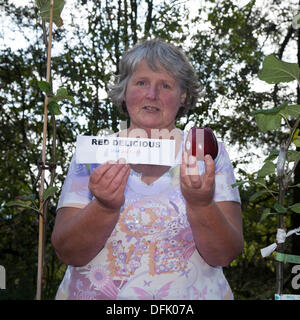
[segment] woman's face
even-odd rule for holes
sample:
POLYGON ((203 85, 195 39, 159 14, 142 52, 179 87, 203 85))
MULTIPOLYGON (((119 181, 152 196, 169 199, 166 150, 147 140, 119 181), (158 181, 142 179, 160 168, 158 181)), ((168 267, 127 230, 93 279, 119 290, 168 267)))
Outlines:
POLYGON ((152 128, 161 129, 165 128, 171 130, 176 126, 174 124, 176 115, 182 103, 184 102, 187 93, 181 93, 179 85, 175 79, 167 73, 167 71, 160 65, 158 65, 160 71, 156 72, 150 68, 145 60, 142 60, 128 82, 124 99, 131 121, 130 128, 139 128, 147 130, 152 128))

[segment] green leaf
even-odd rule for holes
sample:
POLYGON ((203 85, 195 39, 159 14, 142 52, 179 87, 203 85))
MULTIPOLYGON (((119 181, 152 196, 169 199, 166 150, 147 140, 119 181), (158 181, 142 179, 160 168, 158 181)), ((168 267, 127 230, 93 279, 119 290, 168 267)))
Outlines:
POLYGON ((18 196, 18 199, 23 200, 23 201, 28 200, 32 202, 35 200, 36 200, 36 195, 34 194, 26 194, 28 195, 24 195, 18 196))
POLYGON ((274 173, 275 171, 276 165, 273 163, 269 161, 268 160, 258 172, 258 177, 260 177, 261 178, 274 173))
POLYGON ((71 103, 75 105, 75 100, 73 96, 68 95, 66 98, 67 100, 71 101, 71 103))
POLYGON ((277 129, 280 127, 281 123, 281 119, 282 119, 280 115, 270 115, 260 114, 255 116, 256 122, 258 126, 261 131, 265 132, 277 129))
POLYGON ((237 187, 238 185, 238 187, 250 181, 246 180, 243 180, 245 181, 239 181, 231 185, 233 189, 234 188, 237 187))
POLYGON ((287 161, 289 162, 293 162, 297 161, 300 157, 300 153, 295 150, 289 150, 287 153, 287 161))
POLYGON ((56 115, 60 115, 61 113, 59 104, 55 101, 55 99, 54 99, 50 101, 49 100, 48 106, 47 106, 50 113, 56 115))
POLYGON ((266 183, 264 178, 262 177, 258 178, 257 178, 253 180, 251 180, 251 182, 261 186, 266 187, 266 183))
POLYGON ((272 149, 274 150, 270 150, 269 156, 264 160, 267 161, 271 161, 275 160, 278 156, 279 154, 279 150, 272 149))
POLYGON ((300 137, 294 140, 293 141, 294 144, 298 147, 300 147, 300 137))
POLYGON ((50 83, 49 83, 46 81, 40 81, 39 80, 38 85, 41 91, 45 92, 46 94, 50 94, 51 92, 51 88, 50 83))
POLYGON ((67 98, 68 94, 68 92, 66 88, 59 88, 56 93, 56 97, 62 99, 63 99, 67 98))
POLYGON ((295 80, 299 81, 300 70, 298 64, 294 63, 290 63, 279 60, 273 53, 264 59, 263 66, 262 70, 258 74, 259 79, 264 81, 270 84, 277 84, 283 82, 289 82, 295 80))
POLYGON ((271 215, 275 215, 278 213, 273 212, 272 213, 270 208, 266 208, 266 210, 265 208, 260 218, 260 222, 261 222, 266 218, 271 215))
POLYGON ((265 132, 270 130, 274 130, 280 127, 282 118, 282 115, 287 116, 288 112, 287 105, 288 107, 287 103, 285 103, 277 107, 271 109, 267 109, 257 110, 251 113, 254 116, 258 126, 261 131, 265 132))
POLYGON ((269 192, 266 190, 260 190, 262 191, 255 192, 249 199, 250 202, 253 202, 260 197, 265 194, 269 192))
POLYGON ((56 101, 60 101, 65 99, 70 101, 74 104, 75 104, 75 100, 73 96, 69 95, 67 89, 65 88, 59 88, 56 93, 55 98, 56 101))
POLYGON ((48 188, 43 192, 43 201, 44 201, 48 198, 54 196, 55 192, 56 193, 58 189, 59 188, 52 186, 48 188))
POLYGON ((278 213, 282 213, 283 214, 287 212, 287 208, 284 207, 278 203, 276 203, 274 204, 274 208, 278 213))
POLYGON ((39 210, 35 208, 30 206, 28 203, 29 202, 21 201, 11 201, 5 204, 7 205, 5 206, 9 207, 14 206, 24 208, 30 209, 35 211, 39 212, 39 210))
MULTIPOLYGON (((53 13, 53 22, 55 23, 57 27, 59 27, 63 25, 63 22, 60 16, 65 4, 65 1, 63 0, 54 0, 53 13)), ((40 9, 40 14, 43 20, 48 21, 49 23, 50 17, 50 0, 36 0, 36 3, 37 5, 40 9)))
POLYGON ((297 118, 300 114, 300 105, 288 105, 287 107, 288 115, 292 117, 297 118))
POLYGON ((300 203, 297 203, 293 205, 288 208, 292 210, 292 211, 296 213, 300 213, 300 203))

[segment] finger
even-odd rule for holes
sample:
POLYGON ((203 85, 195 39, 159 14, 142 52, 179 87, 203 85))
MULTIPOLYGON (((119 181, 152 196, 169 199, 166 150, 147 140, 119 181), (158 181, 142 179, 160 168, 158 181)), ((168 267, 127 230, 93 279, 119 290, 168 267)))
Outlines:
POLYGON ((124 158, 120 158, 117 162, 120 164, 126 164, 126 159, 124 158))
POLYGON ((96 168, 94 170, 91 175, 90 180, 91 183, 97 183, 103 176, 111 167, 112 165, 107 162, 104 163, 100 165, 96 168))
POLYGON ((106 189, 107 189, 111 183, 112 180, 125 165, 126 164, 118 164, 118 162, 112 161, 111 161, 104 164, 102 169, 101 171, 101 166, 97 168, 99 170, 98 171, 94 173, 96 174, 91 176, 90 183, 96 185, 100 183, 101 180, 101 186, 106 189))
POLYGON ((119 166, 119 170, 115 176, 114 176, 109 185, 108 188, 110 192, 114 192, 119 189, 125 183, 126 186, 127 181, 130 171, 130 167, 128 164, 124 164, 124 166, 120 167, 119 166), (127 176, 127 180, 126 178, 127 176))
POLYGON ((188 173, 188 163, 187 165, 188 154, 185 152, 183 152, 182 155, 182 162, 180 166, 180 178, 181 182, 189 186, 191 185, 188 173))
POLYGON ((187 152, 183 152, 182 157, 181 175, 183 176, 186 175, 190 175, 188 176, 194 175, 198 176, 199 175, 197 161, 196 157, 188 154, 187 152))
POLYGON ((205 169, 204 176, 204 180, 209 183, 213 183, 215 178, 215 163, 211 155, 207 154, 204 159, 205 163, 205 169))
POLYGON ((190 155, 188 158, 188 165, 189 169, 188 172, 190 176, 199 176, 198 168, 197 164, 197 160, 195 156, 190 155))
POLYGON ((121 184, 120 183, 119 188, 118 192, 123 193, 124 193, 127 183, 129 175, 130 175, 130 167, 129 164, 126 172, 125 170, 125 174, 123 176, 121 184))
POLYGON ((123 161, 121 160, 117 160, 119 161, 111 161, 111 166, 103 175, 103 177, 104 181, 108 182, 109 185, 111 182, 118 173, 126 164, 127 163, 119 163, 123 161))
POLYGON ((189 178, 191 186, 191 187, 196 188, 200 188, 201 186, 201 176, 200 178, 197 162, 197 158, 194 156, 190 156, 189 159, 189 169, 188 174, 189 172, 189 178))

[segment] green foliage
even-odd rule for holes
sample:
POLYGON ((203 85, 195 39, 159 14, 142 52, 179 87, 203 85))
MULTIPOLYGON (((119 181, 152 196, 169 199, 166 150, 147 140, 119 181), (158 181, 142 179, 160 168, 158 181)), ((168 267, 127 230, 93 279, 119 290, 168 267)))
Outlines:
POLYGON ((264 132, 277 129, 281 126, 282 119, 282 115, 287 115, 287 112, 288 108, 287 103, 286 103, 272 109, 262 110, 257 110, 251 113, 255 116, 255 118, 258 126, 260 130, 264 132))
POLYGON ((65 100, 69 100, 73 105, 75 104, 75 100, 73 96, 69 95, 67 89, 62 87, 57 90, 56 94, 53 94, 50 83, 49 83, 45 81, 39 81, 38 84, 39 88, 48 96, 49 100, 48 104, 47 105, 49 112, 54 115, 59 115, 61 114, 61 110, 62 105, 60 106, 58 102, 65 100))
MULTIPOLYGON (((263 210, 260 222, 268 217, 276 215, 278 217, 277 228, 286 229, 288 222, 288 214, 296 213, 300 213, 300 203, 295 203, 292 205, 288 205, 291 195, 289 191, 291 180, 300 158, 300 152, 294 150, 290 150, 293 142, 297 141, 298 137, 298 127, 300 120, 300 105, 289 105, 285 103, 272 109, 255 110, 252 114, 255 118, 259 129, 265 132, 280 129, 283 120, 288 127, 288 133, 286 138, 280 143, 280 150, 271 150, 270 154, 265 160, 261 169, 256 173, 258 178, 264 179, 262 184, 266 190, 260 190, 252 195, 249 200, 255 202, 269 191, 273 198, 271 202, 263 203, 263 210), (270 177, 275 178, 277 186, 268 187, 270 177), (290 125, 291 119, 294 119, 293 126, 290 125), (288 164, 294 162, 292 169, 288 164), (272 161, 277 160, 276 164, 272 161)), ((269 83, 277 84, 283 82, 288 82, 296 80, 300 87, 300 70, 297 64, 281 61, 274 56, 276 55, 270 55, 265 58, 262 69, 259 73, 259 78, 269 83)), ((283 283, 282 279, 283 275, 277 268, 276 275, 276 287, 277 293, 282 293, 283 287, 283 283)), ((246 181, 255 184, 258 180, 250 180, 246 181)), ((240 185, 246 182, 241 180, 240 185)))
POLYGON ((43 192, 42 200, 43 198, 43 201, 46 201, 48 198, 53 197, 58 190, 58 187, 54 186, 52 186, 48 188, 43 192))
MULTIPOLYGON (((288 124, 289 130, 288 142, 285 145, 285 155, 283 164, 293 162, 297 164, 300 158, 300 153, 295 150, 289 150, 290 143, 297 141, 297 126, 299 122, 300 114, 300 105, 289 105, 285 103, 272 109, 264 109, 255 111, 251 114, 255 117, 259 129, 265 132, 278 129, 280 128, 283 120, 288 124), (296 118, 293 129, 289 124, 289 118, 296 118)), ((271 83, 280 83, 281 81, 288 81, 299 80, 298 65, 296 69, 295 64, 287 63, 280 61, 272 55, 266 58, 263 64, 263 68, 259 74, 261 79, 271 83), (283 76, 292 73, 294 76, 283 76), (281 80, 277 80, 276 76, 279 76, 281 80), (280 66, 280 72, 278 70, 280 66)), ((278 159, 277 161, 277 166, 273 161, 279 158, 280 153, 279 150, 271 150, 269 156, 266 158, 262 167, 257 173, 257 178, 266 178, 271 175, 275 175, 278 168, 278 159)), ((284 170, 286 178, 285 183, 285 189, 288 188, 287 184, 290 180, 296 166, 292 169, 286 168, 284 170)), ((276 202, 273 206, 276 212, 284 214, 288 212, 287 208, 276 202)), ((265 189, 254 194, 250 199, 254 201, 266 193, 265 189)), ((242 185, 247 182, 253 183, 257 183, 257 179, 237 182, 235 185, 242 185)), ((266 187, 268 182, 266 179, 262 184, 266 187)), ((269 212, 264 212, 264 216, 271 213, 269 212)), ((298 206, 295 204, 296 211, 298 206)), ((270 193, 275 192, 275 189, 270 193)), ((291 205, 290 209, 294 207, 291 205)))
MULTIPOLYGON (((61 17, 61 13, 63 9, 65 4, 65 0, 54 0, 53 11, 53 22, 57 25, 55 26, 60 27, 63 25, 63 21, 61 17)), ((49 22, 50 18, 50 0, 35 0, 36 4, 40 11, 41 18, 44 20, 49 22)))
POLYGON ((263 69, 258 73, 258 77, 262 80, 268 83, 272 84, 276 84, 284 82, 289 82, 295 80, 299 83, 300 75, 300 71, 299 67, 297 63, 290 63, 279 60, 274 54, 267 56, 264 60, 263 65, 263 69))
POLYGON ((293 204, 293 205, 289 207, 289 209, 296 213, 300 213, 300 203, 297 203, 293 204))

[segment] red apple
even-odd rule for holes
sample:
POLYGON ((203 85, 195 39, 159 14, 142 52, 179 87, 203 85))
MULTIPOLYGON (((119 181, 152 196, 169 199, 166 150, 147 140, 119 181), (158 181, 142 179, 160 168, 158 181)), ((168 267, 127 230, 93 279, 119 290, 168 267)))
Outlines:
POLYGON ((210 154, 214 160, 218 154, 218 143, 216 138, 213 132, 209 127, 203 128, 192 127, 189 132, 186 141, 185 147, 188 154, 195 156, 199 160, 203 160, 206 154, 210 154))

